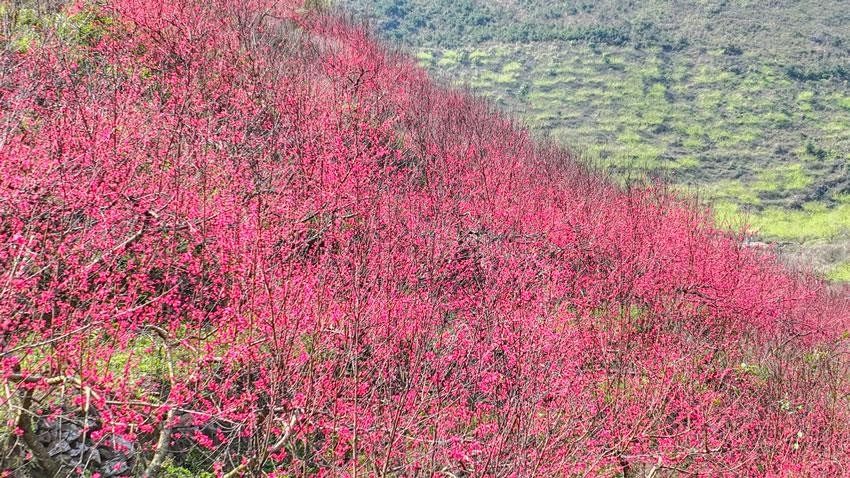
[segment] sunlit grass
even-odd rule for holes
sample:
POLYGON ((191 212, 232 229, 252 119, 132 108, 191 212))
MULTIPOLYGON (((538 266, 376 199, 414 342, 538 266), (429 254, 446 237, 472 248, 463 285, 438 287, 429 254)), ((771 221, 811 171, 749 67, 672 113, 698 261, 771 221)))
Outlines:
POLYGON ((840 282, 850 282, 850 262, 846 262, 832 269, 826 274, 826 278, 833 281, 840 282))
MULTIPOLYGON (((722 202, 732 203, 736 202, 741 204, 752 205, 756 205, 760 204, 760 198, 752 188, 744 184, 739 180, 727 180, 720 181, 707 188, 706 192, 710 198, 722 200, 722 202)), ((728 211, 730 207, 726 206, 724 208, 728 211)))
POLYGON ((805 173, 802 164, 792 164, 777 167, 767 170, 759 174, 758 179, 753 186, 756 191, 765 192, 798 190, 803 189, 812 184, 813 178, 805 173))
POLYGON ((437 66, 445 68, 456 65, 460 62, 461 56, 459 52, 454 50, 443 50, 440 58, 437 62, 437 66))
POLYGON ((812 240, 830 240, 842 235, 850 233, 850 204, 841 204, 831 208, 819 203, 807 203, 802 210, 794 210, 775 208, 769 208, 757 214, 752 215, 749 219, 754 229, 766 238, 802 242, 812 240))

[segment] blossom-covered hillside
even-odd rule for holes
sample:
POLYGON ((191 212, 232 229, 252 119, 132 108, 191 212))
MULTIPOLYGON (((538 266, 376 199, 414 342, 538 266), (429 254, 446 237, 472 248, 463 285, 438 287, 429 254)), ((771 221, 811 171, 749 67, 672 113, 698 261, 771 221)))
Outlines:
POLYGON ((713 227, 709 213, 659 188, 623 191, 555 147, 531 141, 525 131, 470 96, 435 85, 411 60, 377 45, 366 33, 296 0, 105 0, 65 4, 4 2, 0 89, 0 354, 3 476, 411 476, 430 477, 707 476, 837 476, 848 473, 850 443, 848 354, 850 311, 816 280, 789 273, 769 254, 713 227))

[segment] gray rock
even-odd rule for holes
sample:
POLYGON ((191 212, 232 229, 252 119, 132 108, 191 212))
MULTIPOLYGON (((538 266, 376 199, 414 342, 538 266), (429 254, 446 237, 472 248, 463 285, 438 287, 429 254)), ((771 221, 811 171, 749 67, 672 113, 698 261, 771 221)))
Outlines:
POLYGON ((81 428, 75 425, 69 425, 63 432, 63 439, 71 442, 75 441, 79 439, 82 433, 81 428))
POLYGON ((98 450, 103 459, 108 461, 111 460, 117 456, 117 454, 114 450, 110 448, 105 446, 101 446, 98 450))
POLYGON ((68 442, 64 440, 58 440, 60 441, 55 441, 48 451, 49 456, 53 457, 59 454, 68 452, 71 448, 68 442))
POLYGON ((85 445, 81 444, 76 447, 73 447, 67 454, 71 457, 77 457, 81 456, 86 449, 87 448, 85 445))
POLYGON ((103 463, 100 452, 95 448, 90 448, 86 455, 86 462, 99 466, 103 463))

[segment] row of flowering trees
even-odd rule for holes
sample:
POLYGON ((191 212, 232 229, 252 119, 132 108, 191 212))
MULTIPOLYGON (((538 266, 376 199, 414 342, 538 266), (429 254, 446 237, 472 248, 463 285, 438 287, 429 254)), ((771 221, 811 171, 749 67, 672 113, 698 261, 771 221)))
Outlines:
POLYGON ((21 43, 21 7, 8 3, 0 66, 0 405, 3 415, 0 466, 6 476, 163 476, 180 470, 224 476, 501 476, 834 476, 849 473, 848 308, 816 280, 790 274, 765 252, 743 247, 739 236, 719 231, 705 211, 659 188, 622 191, 557 147, 531 141, 525 131, 466 94, 436 86, 407 58, 379 46, 363 31, 291 0, 105 0, 55 6, 40 3, 21 43))

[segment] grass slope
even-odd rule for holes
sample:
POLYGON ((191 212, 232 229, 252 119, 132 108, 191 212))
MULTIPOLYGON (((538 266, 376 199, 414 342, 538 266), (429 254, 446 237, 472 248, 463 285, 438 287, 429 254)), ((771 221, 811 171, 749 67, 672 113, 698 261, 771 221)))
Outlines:
MULTIPOLYGON (((631 179, 659 175, 714 202, 721 215, 736 224, 746 220, 767 240, 791 243, 844 242, 850 231, 850 215, 844 198, 850 190, 850 31, 846 28, 850 15, 842 2, 810 0, 762 3, 745 1, 635 2, 621 0, 552 2, 536 1, 506 1, 342 0, 340 4, 371 20, 383 36, 415 50, 420 63, 437 76, 491 98, 505 109, 519 114, 536 131, 568 145, 607 168, 631 179)), ((823 272, 840 265, 843 258, 819 257, 815 263, 823 272)))

